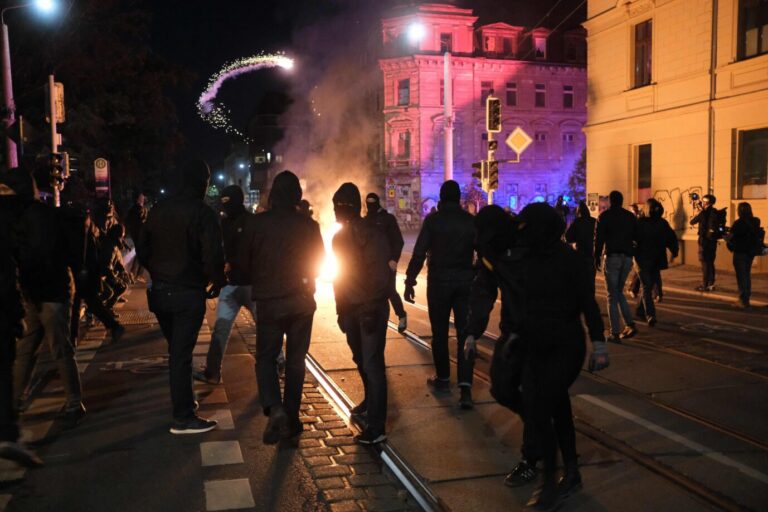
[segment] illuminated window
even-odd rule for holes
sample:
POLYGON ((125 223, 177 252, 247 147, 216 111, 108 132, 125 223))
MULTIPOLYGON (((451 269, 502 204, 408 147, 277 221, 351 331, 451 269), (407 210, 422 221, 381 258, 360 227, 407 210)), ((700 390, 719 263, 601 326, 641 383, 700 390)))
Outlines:
POLYGON ((737 196, 741 199, 763 199, 768 198, 768 128, 740 131, 738 139, 737 190, 737 196))
POLYGON ((739 31, 738 36, 739 54, 739 58, 747 58, 762 54, 768 53, 768 0, 741 0, 739 3, 739 31))
POLYGON ((481 89, 480 106, 485 108, 486 104, 486 100, 491 94, 493 90, 493 85, 492 81, 481 81, 481 89))
POLYGON ((652 19, 634 26, 634 78, 633 87, 641 87, 651 84, 652 76, 652 19))
POLYGON ((563 108, 568 109, 573 108, 574 100, 574 91, 572 85, 563 85, 563 108))
POLYGON ((410 79, 404 79, 398 81, 398 106, 406 106, 410 104, 410 79))
POLYGON ((538 158, 546 158, 548 155, 548 145, 547 141, 548 137, 546 132, 536 132, 534 138, 535 144, 534 142, 535 153, 538 158))
POLYGON ((506 85, 506 102, 508 106, 517 106, 517 84, 509 81, 506 85))
POLYGON ((406 159, 410 158, 411 146, 411 135, 409 131, 405 131, 398 134, 397 147, 397 158, 402 159, 406 159))
POLYGON ((546 107, 546 89, 545 84, 535 84, 535 107, 546 107))
POLYGON ((452 33, 440 33, 440 52, 443 53, 452 51, 452 33))
POLYGON ((637 185, 637 202, 643 203, 651 197, 652 175, 652 148, 651 144, 636 145, 636 163, 637 185))
POLYGON ((534 42, 535 56, 537 60, 545 60, 547 57, 547 41, 546 37, 535 37, 534 42))

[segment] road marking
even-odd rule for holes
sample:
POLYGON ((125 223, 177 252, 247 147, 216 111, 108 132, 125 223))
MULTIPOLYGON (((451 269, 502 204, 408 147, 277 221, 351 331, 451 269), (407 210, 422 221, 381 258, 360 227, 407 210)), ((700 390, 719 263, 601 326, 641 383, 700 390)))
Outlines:
POLYGON ((244 463, 240 445, 238 441, 215 441, 213 442, 202 442, 200 445, 202 467, 244 463))
POLYGON ((717 340, 706 338, 700 338, 704 341, 728 347, 740 351, 747 353, 754 354, 759 354, 764 353, 760 350, 757 350, 734 344, 717 340))
POLYGON ((720 452, 716 451, 647 420, 589 394, 580 394, 576 396, 590 403, 641 426, 674 442, 684 446, 704 456, 722 464, 736 469, 748 476, 763 483, 768 484, 768 475, 734 460, 720 452))
POLYGON ((248 479, 234 479, 232 480, 222 480, 208 481, 204 482, 206 501, 206 510, 211 511, 251 508, 256 506, 252 495, 250 483, 248 479))

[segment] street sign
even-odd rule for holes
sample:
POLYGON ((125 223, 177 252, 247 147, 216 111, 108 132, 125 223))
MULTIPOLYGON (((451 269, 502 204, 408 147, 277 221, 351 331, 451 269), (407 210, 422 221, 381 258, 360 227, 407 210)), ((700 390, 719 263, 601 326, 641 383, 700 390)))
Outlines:
POLYGON ((533 140, 523 129, 518 126, 510 133, 505 142, 518 156, 529 147, 533 140))
POLYGON ((103 158, 97 158, 94 162, 95 189, 97 197, 109 197, 110 193, 110 181, 109 162, 103 158))
MULTIPOLYGON (((57 124, 65 123, 66 119, 64 93, 64 88, 63 83, 57 82, 54 85, 54 102, 56 113, 55 118, 57 124)), ((50 122, 51 113, 50 115, 50 94, 48 85, 45 86, 46 108, 45 107, 46 122, 50 122)))

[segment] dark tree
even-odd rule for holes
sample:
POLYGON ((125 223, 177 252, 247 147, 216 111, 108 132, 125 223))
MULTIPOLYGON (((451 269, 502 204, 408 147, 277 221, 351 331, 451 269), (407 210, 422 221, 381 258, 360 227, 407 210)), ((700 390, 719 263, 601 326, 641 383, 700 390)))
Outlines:
POLYGON ((569 177, 568 184, 569 195, 577 202, 585 199, 586 195, 586 149, 583 149, 580 157, 575 164, 574 169, 569 177))

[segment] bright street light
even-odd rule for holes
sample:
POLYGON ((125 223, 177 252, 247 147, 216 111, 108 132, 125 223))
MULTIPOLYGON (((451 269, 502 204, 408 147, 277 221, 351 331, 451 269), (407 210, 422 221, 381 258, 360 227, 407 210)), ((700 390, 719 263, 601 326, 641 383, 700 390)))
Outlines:
POLYGON ((421 22, 415 22, 408 26, 407 31, 408 37, 411 42, 415 44, 420 42, 424 38, 426 34, 426 28, 421 22))
POLYGON ((245 168, 245 164, 243 163, 239 163, 239 167, 240 169, 244 169, 245 168))
POLYGON ((219 181, 223 181, 225 178, 225 177, 223 173, 219 173, 221 174, 218 174, 217 178, 219 181))
POLYGON ((54 0, 36 0, 33 4, 37 10, 43 13, 48 14, 52 13, 57 10, 58 6, 58 2, 54 0))

